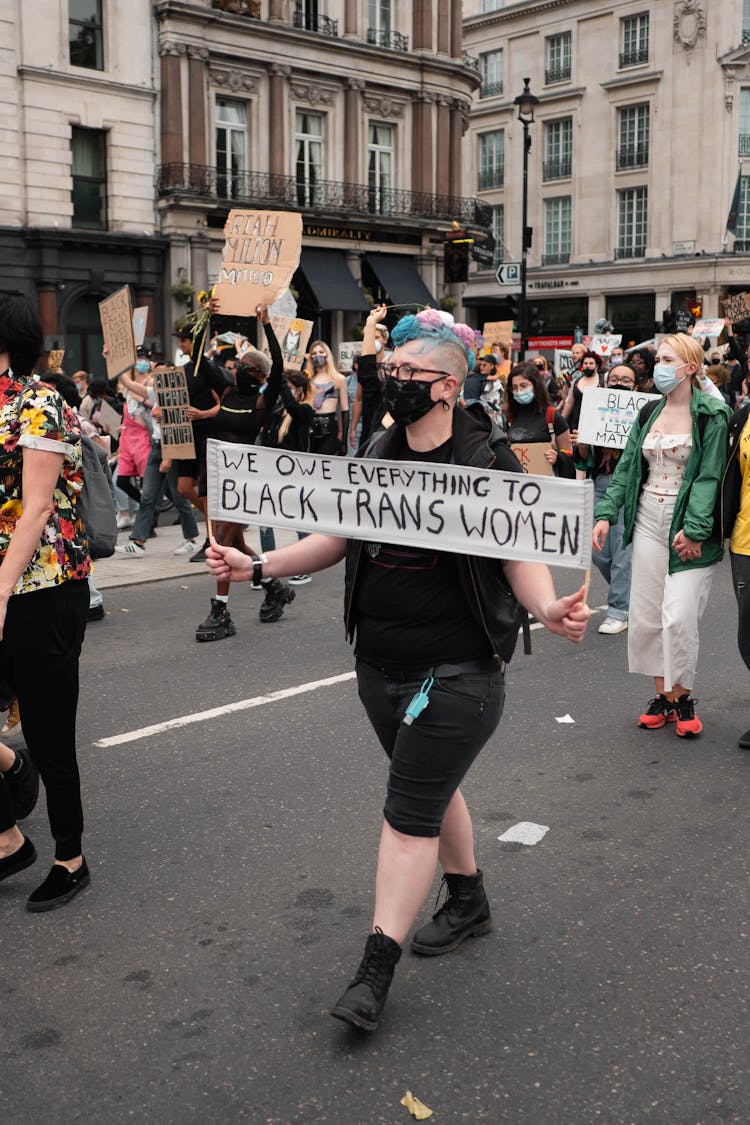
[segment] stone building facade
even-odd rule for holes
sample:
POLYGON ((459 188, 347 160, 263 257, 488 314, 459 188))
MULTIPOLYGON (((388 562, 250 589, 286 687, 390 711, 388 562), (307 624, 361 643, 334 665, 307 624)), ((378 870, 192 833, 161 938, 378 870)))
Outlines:
MULTIPOLYGON (((493 223, 507 261, 521 258, 522 129, 513 102, 528 75, 539 103, 531 130, 528 225, 533 229, 527 293, 546 334, 558 334, 607 316, 628 339, 649 338, 667 307, 677 311, 691 303, 701 305, 704 316, 718 315, 722 295, 750 289, 750 2, 742 0, 466 0, 463 45, 480 59, 481 85, 472 108, 465 192, 472 191, 493 208, 493 223), (737 226, 727 232, 727 217, 737 188, 737 226)), ((508 289, 500 289, 490 268, 473 272, 463 298, 478 323, 506 318, 508 289)))

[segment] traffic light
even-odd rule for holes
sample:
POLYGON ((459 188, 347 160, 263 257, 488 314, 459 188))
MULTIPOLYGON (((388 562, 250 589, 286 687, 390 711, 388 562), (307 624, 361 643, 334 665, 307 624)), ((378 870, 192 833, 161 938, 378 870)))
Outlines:
POLYGON ((691 314, 696 320, 701 319, 702 315, 702 301, 696 300, 690 303, 688 307, 691 314))
POLYGON ((518 296, 514 294, 507 296, 505 300, 509 310, 510 315, 510 319, 512 319, 516 328, 519 328, 520 308, 520 301, 518 296))
POLYGON ((541 335, 545 322, 540 316, 540 310, 538 305, 530 305, 528 308, 528 315, 527 319, 529 335, 541 335))

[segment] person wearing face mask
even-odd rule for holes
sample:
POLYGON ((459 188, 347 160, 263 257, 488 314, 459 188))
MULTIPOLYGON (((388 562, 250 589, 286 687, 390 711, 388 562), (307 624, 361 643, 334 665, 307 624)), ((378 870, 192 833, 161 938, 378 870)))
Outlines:
POLYGON ((524 361, 512 366, 508 383, 509 391, 505 406, 507 436, 511 444, 547 443, 549 447, 544 454, 545 458, 553 468, 555 475, 573 477, 572 449, 571 436, 563 415, 552 406, 541 374, 534 362, 524 361))
MULTIPOLYGON (((546 565, 449 553, 430 545, 418 548, 316 534, 253 561, 237 551, 211 546, 206 559, 216 577, 237 580, 316 572, 346 559, 345 618, 349 639, 355 638, 359 696, 390 763, 376 879, 373 925, 356 975, 330 1014, 366 1031, 377 1027, 403 944, 428 893, 438 862, 442 865, 448 896, 442 908, 412 936, 411 951, 428 956, 450 953, 469 937, 487 933, 493 925, 482 873, 476 866, 471 818, 460 789, 463 777, 498 725, 504 702, 504 662, 512 656, 520 614, 504 612, 510 590, 546 628, 575 642, 582 638, 589 614, 583 590, 558 599, 546 565), (429 681, 429 707, 414 711, 414 699, 429 681)), ((521 472, 501 430, 478 405, 456 410, 461 388, 473 360, 474 332, 445 313, 430 309, 401 319, 393 331, 394 350, 382 393, 394 424, 370 438, 361 455, 390 461, 479 466, 486 471, 521 472)))
POLYGON ((311 452, 329 455, 345 454, 349 430, 349 405, 346 379, 336 368, 330 348, 322 340, 317 340, 310 346, 309 361, 306 372, 313 388, 315 417, 313 425, 311 452))
MULTIPOLYGON (((146 384, 150 376, 151 364, 145 355, 140 355, 126 385, 122 377, 120 382, 126 397, 123 409, 123 421, 119 436, 116 485, 126 496, 140 504, 141 492, 134 481, 144 476, 151 448, 151 437, 153 430, 150 401, 146 384)), ((106 346, 103 350, 105 356, 108 350, 106 346)))
POLYGON ((701 391, 702 347, 698 341, 683 333, 666 336, 659 346, 652 378, 663 398, 658 404, 647 403, 636 418, 606 494, 595 506, 594 551, 601 552, 610 529, 623 509, 623 544, 632 543, 632 572, 628 640, 629 671, 654 677, 656 694, 637 721, 642 729, 655 729, 674 723, 678 737, 694 737, 703 730, 692 696, 699 648, 699 625, 706 606, 714 573, 723 553, 721 529, 713 517, 727 458, 728 406, 701 391))
POLYGON ((572 384, 569 389, 561 412, 568 424, 574 443, 576 439, 583 393, 588 387, 598 387, 602 385, 600 373, 601 369, 601 358, 598 354, 591 351, 585 351, 581 359, 579 376, 572 384))

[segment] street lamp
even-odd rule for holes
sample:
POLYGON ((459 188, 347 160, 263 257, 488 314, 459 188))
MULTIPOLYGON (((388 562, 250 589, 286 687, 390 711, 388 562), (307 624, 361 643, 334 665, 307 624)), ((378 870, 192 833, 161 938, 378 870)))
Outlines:
POLYGON ((531 92, 529 86, 530 78, 524 77, 524 91, 513 100, 518 109, 518 118, 523 126, 523 181, 522 204, 522 246, 521 269, 521 295, 519 307, 519 326, 521 339, 520 358, 523 359, 528 348, 527 292, 527 253, 531 246, 531 229, 527 226, 528 198, 528 155, 531 149, 531 139, 529 127, 534 121, 534 111, 540 99, 531 92))

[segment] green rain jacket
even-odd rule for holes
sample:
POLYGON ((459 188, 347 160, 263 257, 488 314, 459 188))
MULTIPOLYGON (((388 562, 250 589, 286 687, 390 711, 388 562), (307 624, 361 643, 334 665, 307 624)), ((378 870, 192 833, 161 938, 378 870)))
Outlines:
MULTIPOLYGON (((669 574, 712 565, 721 560, 723 548, 719 522, 714 519, 715 508, 727 459, 728 424, 731 412, 728 406, 713 396, 693 388, 690 406, 693 445, 675 505, 670 532, 669 574), (683 562, 672 547, 672 540, 681 529, 687 537, 703 544, 700 558, 683 562), (707 416, 702 436, 698 421, 701 415, 707 416)), ((630 433, 626 445, 605 495, 595 507, 594 517, 616 524, 620 508, 624 508, 624 545, 631 542, 640 494, 648 476, 648 464, 641 451, 645 437, 664 407, 666 397, 650 414, 643 425, 637 416, 630 433)))

